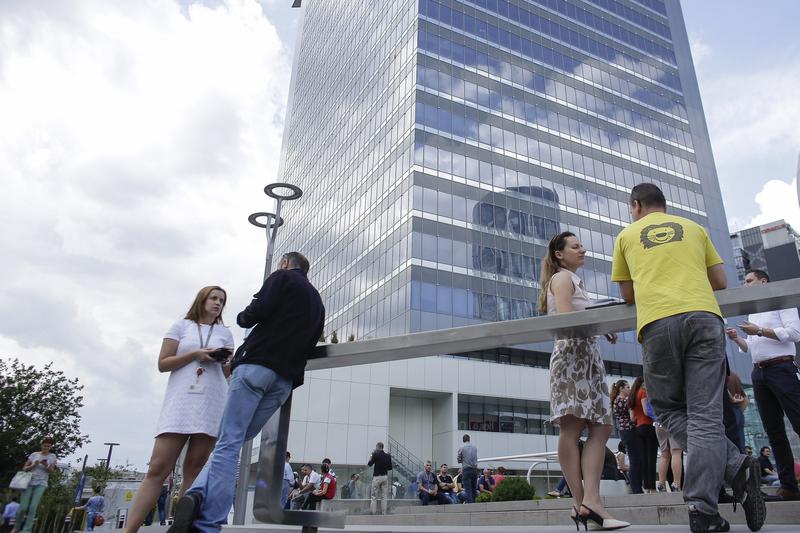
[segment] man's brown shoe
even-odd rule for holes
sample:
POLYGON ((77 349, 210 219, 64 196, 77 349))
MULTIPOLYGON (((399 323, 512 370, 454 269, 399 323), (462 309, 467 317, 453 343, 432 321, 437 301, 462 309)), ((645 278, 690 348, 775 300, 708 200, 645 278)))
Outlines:
POLYGON ((792 491, 782 487, 777 489, 776 494, 777 496, 781 497, 782 500, 787 501, 800 501, 800 492, 792 491))

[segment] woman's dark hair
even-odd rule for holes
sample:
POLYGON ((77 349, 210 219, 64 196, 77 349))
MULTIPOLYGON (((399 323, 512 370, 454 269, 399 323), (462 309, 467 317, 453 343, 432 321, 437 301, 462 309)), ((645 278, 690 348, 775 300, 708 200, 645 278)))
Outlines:
POLYGON ((631 387, 631 392, 628 398, 628 408, 633 409, 636 404, 639 390, 642 388, 644 382, 643 377, 639 376, 634 381, 631 387))
POLYGON ((547 255, 543 258, 540 273, 540 287, 538 299, 538 308, 540 312, 547 313, 547 295, 549 288, 550 281, 553 275, 561 269, 561 265, 555 254, 558 251, 563 251, 566 246, 567 239, 570 237, 576 237, 574 233, 566 231, 551 238, 548 244, 547 255))
POLYGON ((618 444, 618 451, 622 453, 626 453, 626 449, 625 445, 623 441, 620 441, 618 444))
POLYGON ((630 198, 630 204, 633 205, 636 201, 644 208, 659 208, 666 209, 666 200, 664 195, 660 188, 651 183, 643 183, 637 185, 632 188, 630 198))
POLYGON ((628 384, 627 380, 621 379, 612 384, 610 395, 610 401, 613 403, 616 398, 619 394, 621 390, 625 388, 628 384))
POLYGON ((225 290, 218 286, 206 286, 199 291, 189 310, 184 318, 198 323, 202 319, 205 312, 205 303, 211 293, 215 290, 221 291, 224 296, 223 304, 219 314, 213 323, 218 324, 223 324, 222 317, 222 313, 227 302, 227 294, 225 290))
POLYGON ((328 473, 330 469, 330 467, 328 463, 321 463, 320 467, 320 471, 323 473, 328 473))
POLYGON ((47 436, 43 438, 41 442, 43 444, 48 444, 53 445, 55 444, 55 440, 51 437, 47 436))

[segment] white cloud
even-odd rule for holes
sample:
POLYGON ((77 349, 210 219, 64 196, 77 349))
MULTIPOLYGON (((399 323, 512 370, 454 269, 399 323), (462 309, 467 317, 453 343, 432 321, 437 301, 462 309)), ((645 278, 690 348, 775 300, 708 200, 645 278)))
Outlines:
POLYGON ((776 153, 794 152, 800 144, 800 99, 796 98, 800 80, 800 60, 790 63, 708 80, 701 86, 716 160, 724 165, 730 166, 776 153))
POLYGON ((702 37, 695 35, 690 35, 689 40, 692 57, 695 67, 699 69, 703 63, 705 63, 713 54, 713 50, 711 46, 705 42, 702 37))
POLYGON ((100 453, 104 439, 123 443, 114 456, 142 467, 148 458, 166 376, 157 374, 155 362, 163 333, 186 309, 200 286, 219 283, 229 290, 228 322, 257 288, 263 266, 264 236, 245 222, 249 212, 271 209, 260 187, 275 179, 291 60, 260 5, 253 0, 230 0, 214 6, 162 0, 148 2, 64 1, 43 5, 39 2, 1 3, 0 10, 0 174, 4 190, 0 204, 0 246, 3 250, 0 319, 0 355, 42 365, 49 360, 86 384, 83 428, 94 440, 87 453, 100 453))
POLYGON ((798 200, 797 179, 789 183, 781 180, 771 180, 767 182, 754 198, 759 210, 758 214, 750 219, 732 219, 730 223, 732 231, 743 229, 765 224, 783 219, 796 229, 800 229, 800 206, 798 200))

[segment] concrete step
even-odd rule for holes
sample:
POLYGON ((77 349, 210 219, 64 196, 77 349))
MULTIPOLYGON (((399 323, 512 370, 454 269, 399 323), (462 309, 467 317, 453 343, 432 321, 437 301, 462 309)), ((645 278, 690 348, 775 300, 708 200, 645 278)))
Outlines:
MULTIPOLYGON (((347 517, 347 524, 355 526, 425 525, 452 526, 556 526, 570 524, 569 511, 572 505, 572 498, 474 504, 395 508, 394 513, 384 516, 352 515, 347 517)), ((687 525, 687 510, 680 494, 650 494, 646 495, 610 496, 604 498, 604 504, 615 518, 639 525, 687 525)), ((767 507, 767 524, 800 525, 800 505, 796 502, 768 502, 767 507)), ((719 512, 733 524, 745 524, 745 514, 739 505, 734 513, 732 504, 722 504, 719 512)))

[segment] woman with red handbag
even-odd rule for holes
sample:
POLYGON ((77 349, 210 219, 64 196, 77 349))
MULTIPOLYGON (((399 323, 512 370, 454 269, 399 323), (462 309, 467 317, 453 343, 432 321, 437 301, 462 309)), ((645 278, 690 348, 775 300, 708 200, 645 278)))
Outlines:
POLYGON ((93 531, 94 527, 102 525, 105 521, 102 513, 105 506, 105 500, 100 489, 99 488, 95 490, 95 495, 89 498, 89 499, 85 505, 75 508, 78 509, 86 509, 86 531, 93 531))

